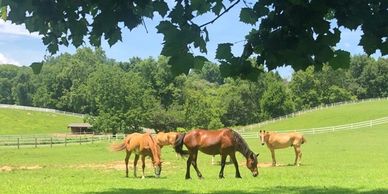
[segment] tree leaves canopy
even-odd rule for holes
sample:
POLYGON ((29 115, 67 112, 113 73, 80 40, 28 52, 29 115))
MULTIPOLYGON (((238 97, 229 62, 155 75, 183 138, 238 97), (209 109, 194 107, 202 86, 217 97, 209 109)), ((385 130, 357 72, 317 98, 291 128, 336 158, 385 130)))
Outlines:
MULTIPOLYGON (((158 33, 164 34, 164 42, 161 54, 169 57, 169 63, 174 74, 187 73, 193 68, 201 68, 201 64, 205 63, 204 57, 195 56, 192 52, 192 48, 196 48, 202 53, 207 53, 206 43, 211 39, 206 27, 221 17, 238 4, 246 5, 240 11, 240 21, 253 26, 251 31, 246 35, 243 53, 239 56, 234 57, 230 49, 231 43, 225 43, 219 44, 216 54, 216 58, 221 61, 222 76, 237 76, 255 79, 251 74, 257 74, 259 67, 253 64, 247 65, 248 58, 254 56, 259 64, 263 64, 270 70, 285 65, 291 65, 295 70, 306 69, 309 65, 313 65, 319 70, 326 61, 335 69, 348 66, 350 61, 349 52, 334 48, 340 39, 340 29, 346 28, 352 30, 361 29, 363 34, 359 44, 369 56, 379 49, 384 56, 388 53, 388 2, 379 0, 330 0, 326 1, 316 0, 262 0, 258 1, 224 0, 176 0, 172 3, 162 0, 98 1, 87 0, 79 1, 64 0, 60 1, 46 0, 39 1, 31 0, 16 1, 2 0, 0 4, 0 14, 3 19, 9 20, 16 24, 25 24, 27 29, 31 32, 38 32, 50 53, 57 53, 59 45, 67 46, 71 44, 78 48, 87 38, 92 46, 100 47, 103 37, 111 46, 122 40, 122 29, 127 28, 131 30, 144 23, 144 18, 154 18, 154 14, 158 14, 163 18, 157 27, 158 33), (214 19, 202 24, 194 22, 196 18, 205 15, 214 15, 214 19)), ((33 68, 39 70, 41 66, 36 63, 33 68)))

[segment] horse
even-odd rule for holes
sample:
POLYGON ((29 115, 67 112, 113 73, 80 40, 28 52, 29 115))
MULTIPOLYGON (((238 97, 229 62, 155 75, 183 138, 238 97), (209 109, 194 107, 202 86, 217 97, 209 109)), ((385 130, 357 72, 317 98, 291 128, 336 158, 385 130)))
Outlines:
POLYGON ((275 151, 275 149, 280 149, 290 147, 294 147, 295 153, 295 160, 294 165, 300 166, 302 154, 301 149, 301 144, 302 144, 306 142, 306 140, 302 134, 294 132, 286 133, 281 133, 269 132, 264 130, 260 130, 259 135, 261 143, 263 146, 266 142, 268 148, 270 149, 272 158, 272 166, 276 166, 275 151), (298 157, 299 159, 299 164, 298 161, 298 157))
POLYGON ((131 133, 125 138, 123 143, 119 144, 114 144, 110 147, 115 151, 120 151, 125 149, 126 151, 125 163, 126 167, 126 177, 128 177, 128 161, 132 152, 135 152, 134 167, 134 176, 137 177, 136 170, 137 163, 140 155, 142 162, 142 178, 145 178, 144 172, 145 166, 145 157, 150 156, 152 160, 154 166, 155 172, 155 177, 160 177, 161 171, 161 159, 160 155, 161 153, 160 148, 156 142, 156 140, 152 137, 150 133, 141 134, 139 133, 131 133))
POLYGON ((157 133, 155 137, 156 137, 156 141, 158 145, 162 148, 163 146, 170 145, 174 145, 176 139, 179 133, 177 132, 170 132, 166 133, 164 132, 161 132, 157 133))
POLYGON ((223 128, 215 131, 210 130, 200 129, 193 130, 187 133, 179 134, 174 145, 175 151, 182 156, 188 155, 186 173, 185 179, 190 179, 190 165, 192 165, 196 171, 198 177, 202 179, 203 177, 197 166, 197 159, 198 151, 202 152, 209 155, 221 155, 221 169, 219 173, 219 178, 224 178, 224 170, 226 157, 229 155, 233 162, 236 170, 235 178, 241 178, 238 165, 235 154, 236 151, 240 152, 246 159, 246 164, 247 168, 251 171, 254 177, 255 177, 259 174, 257 166, 258 164, 257 155, 252 151, 250 149, 248 145, 242 137, 236 132, 231 129, 227 128, 223 128), (187 148, 189 150, 183 150, 183 143, 187 148))

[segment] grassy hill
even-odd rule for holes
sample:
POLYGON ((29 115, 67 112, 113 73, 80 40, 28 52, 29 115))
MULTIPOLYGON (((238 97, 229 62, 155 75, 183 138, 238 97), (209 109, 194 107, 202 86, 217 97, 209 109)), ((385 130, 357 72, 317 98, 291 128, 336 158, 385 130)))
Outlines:
POLYGON ((82 118, 78 117, 55 113, 45 112, 41 112, 24 110, 20 110, 8 109, 0 108, 0 135, 21 134, 40 134, 59 133, 68 132, 67 125, 70 123, 78 122, 82 122, 84 120, 82 118))
POLYGON ((241 127, 247 130, 256 131, 261 129, 280 130, 288 130, 309 128, 330 126, 353 123, 375 119, 384 117, 388 117, 388 100, 380 100, 368 101, 352 104, 346 104, 323 109, 302 114, 298 116, 284 120, 279 121, 262 126, 256 125, 241 127))

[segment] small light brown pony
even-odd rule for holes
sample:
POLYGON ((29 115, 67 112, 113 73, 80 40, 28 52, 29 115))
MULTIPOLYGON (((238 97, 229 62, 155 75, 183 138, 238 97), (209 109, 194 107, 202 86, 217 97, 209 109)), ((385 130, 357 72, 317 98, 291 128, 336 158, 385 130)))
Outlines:
POLYGON ((134 167, 134 176, 137 177, 136 170, 137 163, 140 155, 141 155, 142 165, 142 178, 145 178, 144 172, 145 166, 145 157, 150 156, 152 160, 155 170, 155 176, 158 177, 160 176, 161 170, 160 148, 156 142, 156 140, 152 137, 150 133, 141 134, 139 133, 134 133, 127 135, 127 136, 122 144, 114 144, 111 146, 114 151, 120 151, 125 149, 126 151, 125 163, 126 167, 126 177, 128 177, 128 161, 132 152, 135 152, 134 167))
POLYGON ((272 158, 272 166, 276 166, 275 151, 275 149, 280 149, 290 147, 294 147, 295 153, 295 160, 294 165, 300 166, 302 154, 301 149, 301 144, 305 143, 306 141, 303 135, 299 133, 294 132, 286 133, 279 133, 264 131, 260 130, 259 135, 261 143, 263 146, 265 142, 266 143, 268 148, 270 149, 272 158), (299 164, 298 161, 298 157, 299 159, 299 164))
POLYGON ((175 141, 179 134, 178 132, 170 132, 166 133, 164 132, 161 132, 157 133, 155 137, 156 137, 156 141, 158 145, 162 148, 163 146, 170 145, 174 145, 175 141))
POLYGON ((193 130, 187 133, 179 134, 179 135, 174 146, 176 152, 182 155, 189 155, 187 162, 186 176, 185 177, 186 179, 190 179, 190 165, 192 165, 196 171, 199 178, 202 178, 202 175, 197 166, 197 159, 198 151, 202 152, 209 155, 214 155, 221 154, 221 169, 219 174, 219 178, 224 178, 224 170, 226 157, 229 155, 234 164, 236 171, 235 178, 241 178, 240 173, 238 167, 238 163, 236 159, 235 152, 237 151, 244 155, 246 159, 246 165, 251 171, 254 177, 255 177, 259 174, 257 166, 258 163, 257 158, 258 154, 254 154, 254 152, 249 149, 248 145, 242 137, 236 132, 231 129, 225 128, 224 129, 214 130, 216 131, 201 129, 193 130), (187 147, 188 151, 182 150, 183 144, 187 147))

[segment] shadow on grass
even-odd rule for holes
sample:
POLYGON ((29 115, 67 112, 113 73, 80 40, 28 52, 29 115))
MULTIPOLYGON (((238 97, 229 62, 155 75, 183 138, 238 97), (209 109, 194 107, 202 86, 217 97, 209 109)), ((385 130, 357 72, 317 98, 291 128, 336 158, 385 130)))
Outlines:
MULTIPOLYGON (((272 188, 258 188, 253 191, 231 190, 222 190, 222 189, 215 191, 210 190, 205 192, 219 194, 232 194, 236 193, 241 194, 252 194, 260 192, 267 193, 293 193, 310 194, 323 193, 327 194, 336 193, 346 193, 367 194, 384 193, 388 193, 388 189, 379 189, 367 191, 359 191, 358 189, 354 189, 335 187, 328 187, 330 188, 324 187, 320 188, 310 187, 276 187, 272 188)), ((179 190, 157 189, 145 189, 123 188, 118 188, 107 191, 99 192, 95 192, 101 194, 120 194, 129 193, 144 194, 148 193, 161 194, 173 194, 180 193, 187 194, 198 193, 198 191, 179 190)), ((89 193, 95 193, 94 191, 89 193)))

